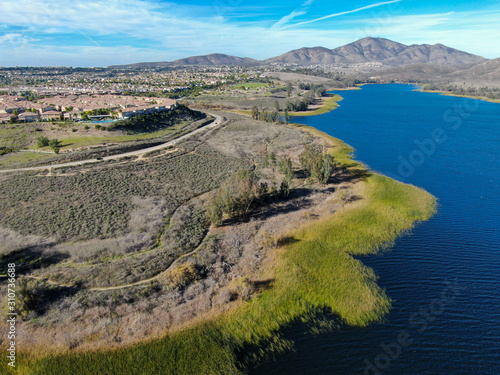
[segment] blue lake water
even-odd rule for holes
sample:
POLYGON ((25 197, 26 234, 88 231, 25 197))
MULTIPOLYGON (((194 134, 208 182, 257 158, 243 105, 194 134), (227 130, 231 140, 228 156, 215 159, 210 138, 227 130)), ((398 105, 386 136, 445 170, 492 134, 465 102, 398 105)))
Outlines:
POLYGON ((408 235, 400 238, 391 250, 381 255, 361 258, 363 262, 374 269, 379 277, 379 283, 393 300, 392 310, 382 321, 365 328, 344 327, 326 334, 312 335, 300 324, 285 330, 286 337, 294 338, 296 351, 283 354, 253 370, 252 374, 457 374, 500 374, 500 109, 500 105, 476 100, 416 92, 411 85, 364 85, 362 90, 337 92, 344 98, 338 109, 320 116, 297 118, 293 121, 312 126, 343 140, 354 147, 356 158, 375 170, 402 181, 422 187, 439 199, 438 213, 430 220, 420 224, 408 235))

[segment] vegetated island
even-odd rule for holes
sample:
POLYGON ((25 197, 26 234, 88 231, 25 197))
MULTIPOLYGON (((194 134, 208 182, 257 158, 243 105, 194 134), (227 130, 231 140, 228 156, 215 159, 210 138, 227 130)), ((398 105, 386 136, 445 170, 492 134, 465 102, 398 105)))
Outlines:
MULTIPOLYGON (((18 365, 22 374, 239 374, 270 352, 289 349, 291 343, 280 338, 280 329, 300 319, 319 329, 333 324, 320 318, 323 311, 333 313, 342 324, 364 326, 379 319, 390 309, 390 300, 376 283, 375 273, 352 256, 375 253, 392 244, 397 236, 411 229, 416 222, 428 219, 435 212, 435 199, 423 190, 371 172, 350 157, 352 149, 341 141, 310 127, 288 124, 257 108, 250 117, 228 112, 213 112, 224 119, 220 127, 208 129, 170 148, 137 158, 57 169, 0 175, 4 213, 0 220, 0 236, 3 244, 1 264, 18 263, 19 346, 18 365)), ((15 373, 2 361, 2 373, 15 373)))

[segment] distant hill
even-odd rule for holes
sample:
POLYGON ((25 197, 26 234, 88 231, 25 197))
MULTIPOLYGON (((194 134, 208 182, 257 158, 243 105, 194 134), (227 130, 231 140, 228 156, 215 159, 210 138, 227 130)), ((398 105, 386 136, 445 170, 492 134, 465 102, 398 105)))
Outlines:
POLYGON ((309 48, 305 47, 303 48, 291 51, 279 56, 267 59, 262 62, 265 64, 272 64, 276 63, 281 64, 294 64, 303 65, 326 64, 334 64, 340 62, 344 62, 346 61, 341 61, 342 57, 336 55, 329 49, 322 47, 315 47, 309 48))
MULTIPOLYGON (((375 76, 386 79, 402 80, 409 81, 424 81, 432 79, 436 79, 439 77, 445 76, 451 73, 458 72, 470 67, 472 65, 438 65, 427 63, 423 64, 419 64, 403 65, 380 70, 371 74, 375 76)), ((368 78, 368 76, 364 78, 368 78)))
POLYGON ((252 66, 261 65, 261 61, 250 58, 244 57, 244 58, 223 54, 209 54, 211 55, 189 57, 173 61, 170 64, 173 66, 191 65, 198 66, 203 65, 207 66, 216 65, 224 65, 247 66, 252 66))
POLYGON ((156 68, 172 66, 214 66, 219 65, 242 66, 256 66, 261 64, 260 60, 244 57, 245 58, 223 54, 216 54, 189 57, 169 62, 146 62, 124 65, 118 65, 110 66, 110 68, 126 68, 141 67, 156 68))
POLYGON ((489 60, 473 66, 469 68, 461 70, 458 72, 453 72, 442 77, 444 79, 455 82, 468 81, 477 82, 478 84, 493 85, 497 86, 500 81, 500 58, 496 58, 498 59, 489 60))
POLYGON ((352 43, 330 50, 322 47, 306 48, 291 51, 279 56, 264 60, 266 64, 279 63, 281 64, 290 63, 301 65, 324 64, 349 64, 375 62, 390 66, 427 63, 438 65, 450 65, 475 64, 487 61, 482 57, 471 54, 438 44, 434 45, 413 45, 409 46, 386 39, 367 37, 352 43))
POLYGON ((419 64, 403 65, 380 70, 370 73, 365 73, 363 78, 367 79, 371 76, 380 79, 385 80, 431 82, 436 85, 442 87, 449 85, 453 85, 464 88, 471 87, 481 87, 500 88, 500 58, 497 59, 484 61, 478 64, 446 65, 440 65, 428 63, 424 64, 419 64))
POLYGON ((441 44, 430 45, 426 44, 409 46, 386 39, 367 37, 346 45, 333 49, 322 47, 302 48, 288 52, 279 56, 261 61, 246 57, 243 58, 224 54, 214 54, 189 57, 169 62, 147 62, 125 65, 110 66, 110 68, 157 67, 180 66, 212 66, 219 65, 242 66, 253 66, 275 64, 295 64, 299 65, 332 64, 350 64, 374 62, 393 67, 414 64, 430 64, 442 66, 476 64, 486 62, 485 58, 445 46, 441 44))

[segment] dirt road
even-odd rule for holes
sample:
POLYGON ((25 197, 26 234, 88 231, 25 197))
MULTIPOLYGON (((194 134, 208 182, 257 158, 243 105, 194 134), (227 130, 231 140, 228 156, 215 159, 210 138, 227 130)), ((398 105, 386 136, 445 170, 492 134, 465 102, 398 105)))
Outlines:
POLYGON ((173 140, 160 145, 139 150, 105 157, 98 159, 94 158, 85 160, 43 166, 20 168, 14 169, 0 170, 0 173, 16 172, 21 171, 29 171, 44 170, 63 167, 76 166, 110 160, 119 159, 125 157, 138 156, 168 147, 173 146, 179 142, 200 132, 216 127, 221 124, 222 118, 218 115, 209 113, 216 119, 208 125, 204 126, 173 140))

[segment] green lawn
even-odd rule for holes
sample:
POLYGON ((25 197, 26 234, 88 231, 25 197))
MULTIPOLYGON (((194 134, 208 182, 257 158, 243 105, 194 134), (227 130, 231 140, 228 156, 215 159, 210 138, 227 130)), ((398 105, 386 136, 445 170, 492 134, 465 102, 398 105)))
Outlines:
POLYGON ((10 154, 6 155, 0 158, 0 167, 8 168, 10 166, 27 163, 43 160, 49 158, 55 157, 55 154, 51 154, 32 152, 17 152, 10 154))

